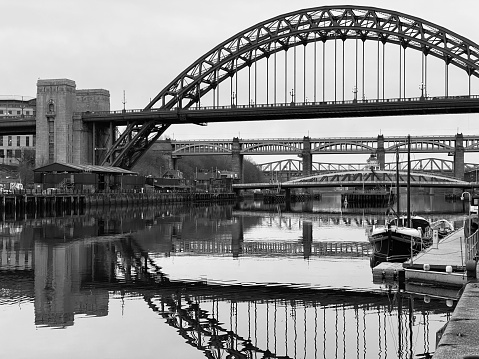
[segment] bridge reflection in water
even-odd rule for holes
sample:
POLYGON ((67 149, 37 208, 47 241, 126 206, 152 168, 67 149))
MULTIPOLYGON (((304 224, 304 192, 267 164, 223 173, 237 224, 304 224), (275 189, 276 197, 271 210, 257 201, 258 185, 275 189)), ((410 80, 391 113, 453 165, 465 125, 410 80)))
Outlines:
MULTIPOLYGON (((336 256, 337 260, 351 256, 368 257, 367 250, 362 251, 360 243, 330 241, 314 243, 312 236, 314 221, 291 217, 275 223, 271 218, 234 215, 232 208, 216 207, 198 209, 171 207, 162 209, 104 215, 32 220, 31 224, 3 223, 0 247, 1 291, 0 306, 17 302, 34 302, 35 324, 39 327, 67 328, 74 325, 77 316, 110 318, 116 316, 110 309, 112 303, 126 299, 143 300, 150 310, 184 338, 186 344, 197 349, 200 355, 210 358, 225 358, 229 355, 236 358, 361 357, 405 357, 434 351, 433 337, 453 310, 442 301, 426 300, 392 290, 341 288, 324 287, 320 289, 286 283, 244 283, 240 285, 183 279, 174 279, 160 266, 167 256, 222 256, 228 252, 232 258, 235 239, 241 237, 239 254, 245 257, 263 256, 265 251, 282 266, 280 256, 305 256, 304 236, 311 243, 309 256, 336 256), (270 243, 265 240, 251 241, 244 235, 263 221, 297 230, 301 226, 297 242, 278 239, 270 243)), ((118 327, 118 319, 113 319, 109 330, 119 333, 133 328, 118 327)), ((342 223, 334 216, 323 220, 327 223, 342 223)), ((345 223, 368 223, 354 219, 345 223)), ((135 330, 141 330, 142 323, 137 323, 135 330)), ((145 336, 154 335, 145 328, 145 336)))

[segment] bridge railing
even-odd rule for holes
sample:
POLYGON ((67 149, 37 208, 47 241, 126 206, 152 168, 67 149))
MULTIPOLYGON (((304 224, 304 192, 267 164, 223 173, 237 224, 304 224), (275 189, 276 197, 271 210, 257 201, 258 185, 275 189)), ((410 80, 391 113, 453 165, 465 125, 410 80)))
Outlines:
POLYGON ((36 116, 34 115, 0 115, 0 119, 3 120, 31 120, 36 118, 36 116))

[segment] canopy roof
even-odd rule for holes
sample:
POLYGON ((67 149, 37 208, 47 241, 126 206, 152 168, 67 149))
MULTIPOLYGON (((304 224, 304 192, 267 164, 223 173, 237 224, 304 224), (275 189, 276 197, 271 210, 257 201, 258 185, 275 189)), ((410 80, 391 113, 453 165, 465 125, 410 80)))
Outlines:
POLYGON ((34 168, 34 172, 51 173, 55 172, 60 173, 92 173, 107 174, 130 175, 138 175, 138 173, 121 168, 117 167, 104 166, 92 165, 84 165, 65 163, 55 162, 35 169, 34 168))

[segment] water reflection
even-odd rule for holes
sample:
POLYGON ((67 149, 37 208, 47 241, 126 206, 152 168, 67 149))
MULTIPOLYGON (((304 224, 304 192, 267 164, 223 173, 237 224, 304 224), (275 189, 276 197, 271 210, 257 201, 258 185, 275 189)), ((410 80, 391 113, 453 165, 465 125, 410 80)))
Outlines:
MULTIPOLYGON (((184 339, 185 346, 197 349, 198 357, 224 358, 228 355, 238 358, 267 357, 271 358, 385 357, 406 357, 434 351, 436 332, 444 325, 453 309, 441 301, 433 299, 426 301, 407 293, 381 289, 373 284, 369 267, 370 250, 366 238, 367 227, 384 220, 374 216, 340 215, 307 215, 245 212, 232 205, 200 207, 179 206, 94 212, 82 215, 3 222, 0 231, 0 311, 11 311, 11 305, 26 302, 34 303, 33 322, 38 328, 72 328, 79 317, 100 318, 107 323, 106 329, 116 337, 133 328, 120 326, 109 307, 126 298, 140 302, 184 339)), ((138 322, 134 328, 146 338, 155 336, 144 323, 138 322)), ((35 334, 25 329, 26 340, 35 334)), ((3 320, 1 326, 14 325, 3 320)), ((186 352, 186 348, 178 348, 179 353, 186 352)))

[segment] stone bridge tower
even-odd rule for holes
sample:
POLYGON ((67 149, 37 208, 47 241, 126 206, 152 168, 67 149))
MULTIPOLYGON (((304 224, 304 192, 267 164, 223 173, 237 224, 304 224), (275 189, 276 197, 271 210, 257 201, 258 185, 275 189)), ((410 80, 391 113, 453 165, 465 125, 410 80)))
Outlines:
POLYGON ((114 140, 114 131, 110 123, 101 128, 97 128, 92 124, 85 124, 77 113, 88 111, 110 111, 110 96, 108 91, 103 89, 77 90, 75 82, 68 79, 46 79, 37 81, 36 118, 36 167, 55 162, 60 162, 76 164, 96 164, 97 143, 104 143, 114 140))

